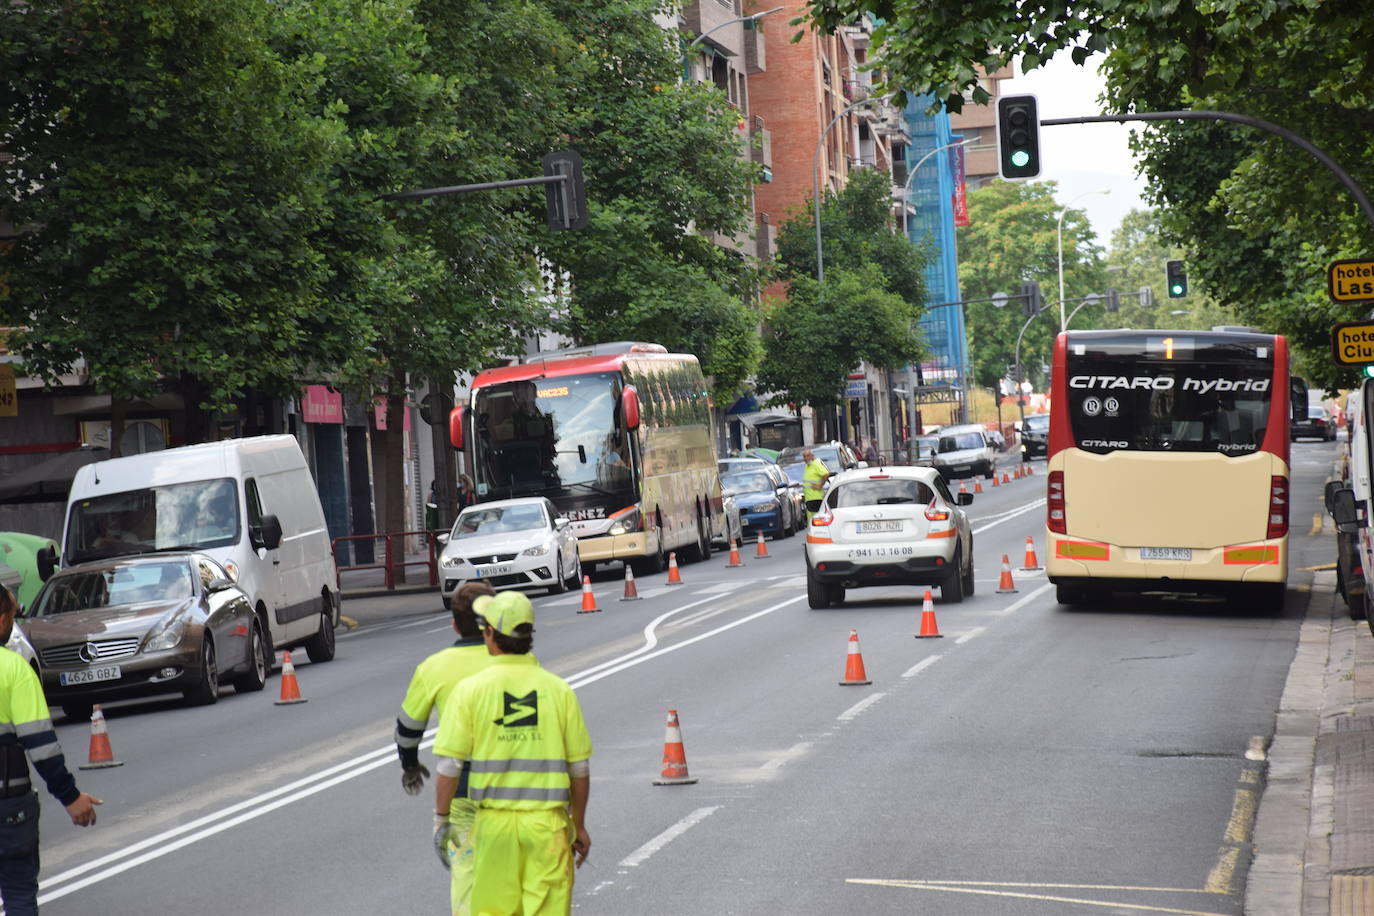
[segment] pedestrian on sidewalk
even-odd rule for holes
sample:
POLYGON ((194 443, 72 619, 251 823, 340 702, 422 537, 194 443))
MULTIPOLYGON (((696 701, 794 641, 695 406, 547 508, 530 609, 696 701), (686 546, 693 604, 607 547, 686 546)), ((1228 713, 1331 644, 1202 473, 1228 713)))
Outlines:
MULTIPOLYGON (((472 604, 477 598, 494 596, 494 589, 486 582, 474 581, 462 585, 451 598, 452 628, 459 638, 450 646, 429 656, 416 667, 396 722, 395 739, 402 768, 401 785, 407 795, 419 795, 429 771, 418 759, 419 746, 433 710, 442 721, 447 699, 459 682, 492 664, 492 656, 488 652, 472 604)), ((446 767, 454 761, 442 759, 438 768, 440 782, 450 777, 456 785, 447 793, 451 799, 444 812, 436 809, 434 843, 441 864, 450 871, 450 897, 453 916, 468 915, 472 883, 473 853, 469 839, 477 808, 467 793, 467 768, 446 767)))
MULTIPOLYGON (((483 619, 483 637, 495 663, 457 685, 440 720, 434 754, 470 764, 469 791, 478 808, 472 841, 474 849, 472 912, 545 916, 570 914, 574 869, 585 862, 591 843, 585 824, 592 746, 576 695, 565 680, 540 667, 532 655, 535 613, 527 595, 508 590, 492 598, 479 598, 473 608, 483 619)), ((445 809, 452 782, 440 780, 436 785, 437 810, 445 809)))
MULTIPOLYGON (((102 801, 79 791, 72 774, 68 771, 49 716, 48 706, 38 676, 21 655, 0 647, 0 898, 7 916, 34 916, 38 913, 39 835, 39 799, 30 779, 29 760, 43 779, 50 794, 65 806, 73 824, 84 827, 96 824, 96 806, 102 801)), ((9 642, 18 606, 16 596, 0 584, 0 645, 9 642)))

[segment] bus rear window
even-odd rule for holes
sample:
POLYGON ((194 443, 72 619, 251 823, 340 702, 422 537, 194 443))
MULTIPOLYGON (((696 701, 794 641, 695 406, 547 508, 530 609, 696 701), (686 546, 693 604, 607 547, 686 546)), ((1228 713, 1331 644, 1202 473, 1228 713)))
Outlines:
POLYGON ((1168 345, 1147 349, 1104 346, 1071 341, 1065 364, 1069 425, 1076 447, 1099 455, 1118 450, 1143 451, 1210 452, 1231 456, 1250 455, 1261 448, 1269 421, 1273 380, 1273 348, 1249 342, 1243 346, 1169 340, 1168 345))

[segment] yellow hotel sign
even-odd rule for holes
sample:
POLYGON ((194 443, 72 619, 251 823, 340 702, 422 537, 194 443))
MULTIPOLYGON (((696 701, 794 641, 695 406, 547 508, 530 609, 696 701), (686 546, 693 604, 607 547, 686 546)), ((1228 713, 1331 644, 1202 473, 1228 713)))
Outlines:
POLYGON ((1336 324, 1332 330, 1331 345, 1333 361, 1339 366, 1356 367, 1374 364, 1374 321, 1364 320, 1336 324))
POLYGON ((1328 292, 1332 301, 1339 303, 1356 303, 1374 300, 1374 258, 1338 260, 1330 264, 1328 270, 1328 292))
POLYGON ((17 388, 13 363, 0 363, 0 417, 18 417, 17 388))

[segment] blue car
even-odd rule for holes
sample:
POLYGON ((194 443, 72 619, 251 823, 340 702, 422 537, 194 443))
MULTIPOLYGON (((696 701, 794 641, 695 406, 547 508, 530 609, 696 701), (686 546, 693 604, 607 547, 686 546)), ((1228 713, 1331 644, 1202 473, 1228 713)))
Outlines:
POLYGON ((784 485, 780 486, 777 480, 763 469, 738 471, 721 476, 722 489, 734 497, 740 512, 742 532, 746 538, 760 531, 775 538, 792 536, 796 529, 795 509, 789 488, 784 485))

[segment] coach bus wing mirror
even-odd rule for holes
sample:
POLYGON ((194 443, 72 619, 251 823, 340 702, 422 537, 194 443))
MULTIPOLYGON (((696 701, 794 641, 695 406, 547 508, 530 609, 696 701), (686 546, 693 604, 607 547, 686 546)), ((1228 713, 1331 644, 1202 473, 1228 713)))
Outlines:
POLYGON ((636 430, 640 424, 640 412, 637 391, 633 386, 626 386, 622 393, 622 403, 625 425, 628 430, 636 430))
POLYGON ((1345 482, 1337 480, 1326 481, 1324 492, 1324 505, 1327 512, 1334 517, 1334 496, 1337 491, 1347 486, 1345 482))
POLYGON ((449 436, 451 444, 455 449, 462 450, 464 441, 463 436, 463 428, 465 416, 465 409, 459 405, 451 410, 449 416, 449 436))
POLYGON ((1367 523, 1360 518, 1353 490, 1349 487, 1342 487, 1334 492, 1332 498, 1332 512, 1338 532, 1348 534, 1356 533, 1367 523))

